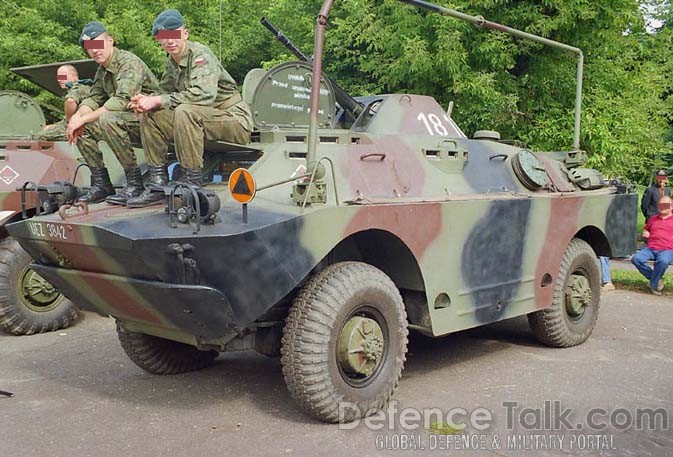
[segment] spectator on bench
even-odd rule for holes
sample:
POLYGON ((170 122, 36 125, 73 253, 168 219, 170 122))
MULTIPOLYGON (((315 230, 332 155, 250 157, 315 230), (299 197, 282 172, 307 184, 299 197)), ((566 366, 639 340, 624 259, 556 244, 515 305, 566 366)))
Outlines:
POLYGON ((647 239, 647 246, 643 248, 634 255, 631 260, 641 274, 649 280, 649 285, 651 292, 655 295, 661 295, 664 287, 663 276, 668 266, 673 260, 673 199, 669 196, 662 196, 659 200, 658 207, 659 211, 658 215, 650 218, 645 225, 643 232, 643 237, 647 239), (654 268, 650 267, 648 263, 650 260, 654 260, 654 268))

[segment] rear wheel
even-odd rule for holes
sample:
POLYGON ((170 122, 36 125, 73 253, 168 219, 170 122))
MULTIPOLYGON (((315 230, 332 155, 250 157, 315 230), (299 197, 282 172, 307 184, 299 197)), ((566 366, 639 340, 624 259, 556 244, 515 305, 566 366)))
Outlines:
POLYGON ((398 290, 390 278, 377 268, 359 262, 345 262, 332 265, 310 279, 295 300, 283 331, 281 364, 289 391, 302 408, 315 417, 328 422, 348 422, 363 416, 369 411, 384 407, 398 384, 404 365, 408 339, 407 320, 403 302, 398 290))
POLYGON ((15 335, 28 335, 56 330, 68 327, 78 317, 78 311, 74 304, 64 296, 51 284, 30 267, 33 260, 21 247, 14 238, 6 238, 0 242, 0 328, 15 335))
POLYGON ((211 365, 219 353, 215 351, 201 351, 193 346, 166 339, 145 334, 128 331, 117 321, 117 332, 119 340, 123 349, 134 364, 148 372, 159 375, 166 375, 177 374, 201 369, 211 365))
POLYGON ((588 243, 580 239, 574 238, 569 244, 564 254, 556 281, 551 307, 528 315, 530 325, 537 339, 544 344, 553 347, 571 347, 582 343, 588 339, 594 329, 599 313, 600 291, 600 266, 595 253, 588 243))

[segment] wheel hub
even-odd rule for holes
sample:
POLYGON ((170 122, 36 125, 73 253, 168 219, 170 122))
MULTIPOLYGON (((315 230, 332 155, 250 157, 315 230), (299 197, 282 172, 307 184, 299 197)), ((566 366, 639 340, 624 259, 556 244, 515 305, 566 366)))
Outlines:
POLYGON ((338 346, 338 360, 343 370, 348 373, 366 376, 369 376, 375 372, 381 361, 384 351, 384 345, 385 341, 381 327, 375 320, 369 318, 358 316, 354 316, 345 324, 340 335, 338 346))
POLYGON ((572 274, 569 280, 566 292, 566 308, 568 313, 573 317, 580 317, 584 312, 586 307, 590 306, 592 301, 592 291, 588 280, 584 275, 572 274))
POLYGON ((44 311, 48 310, 50 306, 54 304, 61 294, 55 287, 36 272, 28 267, 24 272, 19 286, 21 295, 28 306, 32 309, 38 311, 44 311))

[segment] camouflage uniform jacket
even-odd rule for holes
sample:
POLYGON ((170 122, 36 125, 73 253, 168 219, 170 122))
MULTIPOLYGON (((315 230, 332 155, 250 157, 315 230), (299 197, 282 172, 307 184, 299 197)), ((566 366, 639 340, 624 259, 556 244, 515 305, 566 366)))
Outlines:
POLYGON ((63 98, 65 100, 69 99, 73 99, 78 106, 79 106, 82 101, 90 96, 91 86, 81 83, 78 81, 73 83, 71 87, 67 91, 63 98))
POLYGON ((111 111, 128 111, 127 106, 131 97, 139 93, 148 94, 158 91, 158 81, 146 64, 138 57, 130 52, 114 48, 110 63, 106 69, 103 65, 98 66, 90 96, 82 101, 82 104, 95 110, 102 106, 111 111))
POLYGON ((248 131, 252 130, 252 118, 249 109, 245 103, 241 101, 230 106, 226 106, 235 100, 240 100, 235 80, 231 76, 223 67, 210 48, 200 43, 187 41, 185 50, 178 65, 170 55, 166 59, 165 70, 160 82, 161 95, 161 107, 173 109, 180 104, 187 104, 216 107, 225 106, 225 110, 231 114, 248 131))

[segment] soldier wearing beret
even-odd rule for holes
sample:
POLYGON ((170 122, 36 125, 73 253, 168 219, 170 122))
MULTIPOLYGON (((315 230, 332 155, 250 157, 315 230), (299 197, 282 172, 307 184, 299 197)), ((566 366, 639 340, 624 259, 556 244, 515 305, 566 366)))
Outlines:
POLYGON ((90 203, 96 203, 104 200, 112 204, 126 204, 127 199, 141 194, 144 189, 140 171, 132 145, 138 142, 140 134, 138 117, 127 107, 132 97, 138 94, 158 91, 158 80, 142 60, 130 52, 118 49, 114 45, 114 39, 100 22, 92 21, 83 28, 79 42, 93 60, 99 64, 89 97, 83 100, 79 108, 68 123, 66 134, 71 143, 77 142, 80 152, 91 169, 91 188, 78 200, 90 203), (99 141, 106 141, 124 169, 127 182, 125 187, 115 194, 103 159, 103 155, 98 146, 99 141))
MULTIPOLYGON (((223 67, 210 48, 197 42, 189 41, 189 32, 180 13, 173 8, 159 14, 153 24, 152 33, 167 54, 164 74, 160 82, 161 94, 152 96, 140 95, 132 97, 130 106, 138 113, 144 113, 140 118, 142 143, 150 169, 151 176, 150 181, 153 185, 166 185, 168 179, 166 167, 169 142, 174 141, 176 153, 185 174, 183 181, 200 186, 202 177, 204 140, 219 140, 243 144, 248 144, 252 127, 252 119, 249 108, 238 93, 235 81, 223 67)), ((141 207, 161 202, 162 194, 153 193, 148 189, 141 196, 128 200, 129 207, 141 207)))
POLYGON ((88 79, 80 80, 77 69, 71 65, 67 64, 59 67, 56 72, 58 85, 66 92, 64 96, 64 119, 56 123, 45 126, 37 138, 47 141, 65 141, 67 124, 73 114, 76 112, 79 105, 83 99, 88 97, 91 89, 90 85, 92 81, 88 79))

